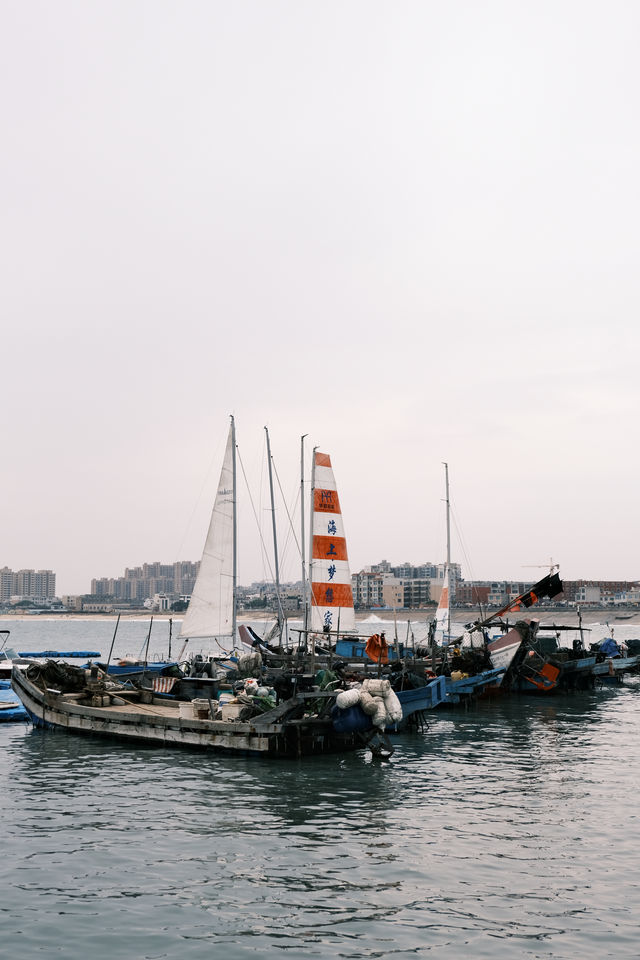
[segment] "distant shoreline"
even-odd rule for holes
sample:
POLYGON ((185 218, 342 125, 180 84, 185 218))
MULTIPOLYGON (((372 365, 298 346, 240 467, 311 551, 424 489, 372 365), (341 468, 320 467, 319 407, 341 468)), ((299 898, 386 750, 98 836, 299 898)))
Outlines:
MULTIPOLYGON (((403 609, 396 611, 376 608, 355 611, 356 622, 411 623, 430 622, 435 614, 435 607, 415 609, 403 609)), ((36 614, 22 613, 0 614, 0 622, 49 621, 91 621, 114 620, 119 614, 106 612, 96 613, 65 612, 36 614)), ((614 626, 635 625, 640 623, 640 609, 622 608, 616 611, 606 607, 591 607, 581 610, 582 624, 607 622, 614 626)), ((507 618, 513 622, 521 616, 530 616, 537 619, 562 625, 569 623, 578 625, 578 611, 574 608, 548 608, 541 606, 531 608, 518 614, 512 614, 507 618)), ((120 614, 121 621, 149 621, 152 615, 154 620, 166 622, 171 619, 178 622, 183 619, 185 613, 155 613, 140 611, 120 614)), ((457 623, 471 623, 482 617, 489 617, 493 611, 483 612, 477 609, 451 609, 451 620, 457 623)), ((260 610, 250 612, 246 611, 238 615, 238 622, 270 621, 276 619, 273 613, 260 610)), ((301 621, 302 612, 287 616, 289 621, 301 621)))

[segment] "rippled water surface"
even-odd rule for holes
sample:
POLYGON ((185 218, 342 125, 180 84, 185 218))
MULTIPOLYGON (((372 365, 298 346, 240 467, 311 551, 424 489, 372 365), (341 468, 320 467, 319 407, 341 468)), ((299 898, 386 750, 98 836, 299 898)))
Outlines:
POLYGON ((157 749, 31 729, 25 725, 0 725, 3 840, 1 922, 4 956, 86 958, 242 958, 250 956, 405 958, 434 954, 441 958, 631 958, 640 956, 640 828, 637 811, 639 776, 638 716, 640 685, 631 680, 622 688, 553 699, 524 698, 485 702, 466 712, 433 712, 423 733, 396 737, 396 753, 389 763, 374 761, 365 753, 303 761, 268 761, 210 756, 190 751, 157 749))

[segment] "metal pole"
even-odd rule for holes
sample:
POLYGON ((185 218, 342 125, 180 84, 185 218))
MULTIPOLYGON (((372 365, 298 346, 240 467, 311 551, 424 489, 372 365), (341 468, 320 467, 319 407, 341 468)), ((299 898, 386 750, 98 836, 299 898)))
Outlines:
POLYGON ((448 593, 447 639, 449 639, 451 631, 450 622, 451 598, 450 579, 450 564, 451 560, 450 551, 450 510, 449 487, 448 464, 444 462, 445 470, 446 492, 446 535, 447 555, 445 577, 445 583, 448 593))
MULTIPOLYGON (((314 531, 314 511, 315 489, 316 457, 317 447, 314 447, 312 453, 312 467, 310 497, 310 515, 309 538, 308 588, 308 619, 307 630, 311 627, 312 615, 312 607, 314 602, 313 593, 313 553, 314 531)), ((308 634, 305 634, 305 644, 307 639, 308 634)))
POLYGON ((308 626, 308 614, 307 591, 306 573, 305 544, 305 526, 304 481, 304 440, 307 434, 301 436, 300 483, 301 528, 301 553, 302 575, 303 625, 303 627, 306 633, 308 626))
POLYGON ((152 614, 150 621, 149 631, 148 631, 145 648, 145 656, 143 669, 141 677, 141 683, 144 683, 145 674, 148 663, 148 653, 151 633, 153 621, 153 616, 152 614))
POLYGON ((121 614, 119 612, 117 619, 111 644, 107 661, 107 674, 111 658, 115 641, 120 619, 121 614))
POLYGON ((148 662, 148 653, 152 628, 153 620, 153 614, 150 620, 150 624, 148 634, 146 639, 145 652, 145 656, 144 665, 146 669, 148 662))
POLYGON ((274 494, 272 470, 272 461, 268 428, 265 426, 267 445, 268 468, 269 476, 272 519, 275 573, 276 598, 278 611, 279 637, 279 645, 282 649, 282 632, 284 620, 284 616, 281 603, 279 579, 279 571, 277 537, 275 513, 274 494))
POLYGON ((232 647, 235 647, 236 640, 237 618, 237 506, 236 458, 236 445, 235 422, 234 417, 231 415, 232 453, 232 471, 233 525, 232 580, 232 647))

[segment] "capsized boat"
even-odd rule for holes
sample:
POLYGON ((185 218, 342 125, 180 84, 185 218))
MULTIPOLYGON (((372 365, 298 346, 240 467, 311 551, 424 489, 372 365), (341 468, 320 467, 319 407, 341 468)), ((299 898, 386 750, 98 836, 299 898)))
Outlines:
POLYGON ((581 640, 570 647, 560 647, 558 640, 561 629, 578 629, 571 627, 543 626, 535 618, 524 618, 516 623, 513 629, 520 633, 522 642, 511 664, 505 680, 506 687, 514 692, 544 694, 592 689, 594 682, 593 669, 596 658, 583 648, 581 640), (556 634, 543 636, 545 630, 556 634))

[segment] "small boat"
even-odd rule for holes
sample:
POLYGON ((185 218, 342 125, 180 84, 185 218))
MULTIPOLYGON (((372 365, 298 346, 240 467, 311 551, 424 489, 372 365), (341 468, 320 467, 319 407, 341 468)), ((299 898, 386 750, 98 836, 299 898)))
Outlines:
POLYGON ((593 673, 598 683, 607 685, 610 684, 619 684, 623 682, 624 675, 628 673, 637 672, 640 670, 640 655, 625 657, 610 657, 601 662, 594 663, 593 673))
POLYGON ((499 688, 505 672, 504 667, 482 671, 471 675, 458 676, 459 671, 452 671, 451 676, 446 678, 445 693, 446 697, 445 704, 454 705, 467 702, 471 699, 482 695, 490 691, 494 691, 499 688))
POLYGON ((97 658, 101 656, 100 652, 90 651, 68 651, 47 650, 40 652, 35 652, 27 651, 19 652, 19 657, 31 659, 71 659, 75 658, 90 659, 97 658))
POLYGON ((614 638, 612 629, 612 635, 591 646, 591 650, 597 659, 593 671, 598 683, 606 685, 623 683, 624 674, 640 670, 640 654, 633 653, 633 649, 637 649, 637 641, 628 641, 632 651, 627 651, 626 647, 621 647, 614 638))
POLYGON ((28 714, 18 697, 13 690, 9 680, 0 680, 0 722, 12 722, 25 721, 29 719, 28 714))

